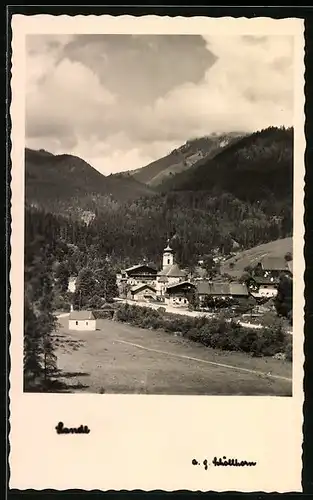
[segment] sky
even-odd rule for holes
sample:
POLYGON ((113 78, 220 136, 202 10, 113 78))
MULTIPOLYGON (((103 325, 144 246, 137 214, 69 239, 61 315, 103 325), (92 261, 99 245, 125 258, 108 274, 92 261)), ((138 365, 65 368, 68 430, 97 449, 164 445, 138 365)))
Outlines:
POLYGON ((105 175, 142 167, 167 154, 190 139, 220 132, 252 132, 271 126, 293 126, 293 38, 286 36, 273 36, 255 37, 251 36, 149 35, 28 35, 26 42, 26 146, 35 149, 44 149, 55 154, 69 153, 79 156, 105 175))

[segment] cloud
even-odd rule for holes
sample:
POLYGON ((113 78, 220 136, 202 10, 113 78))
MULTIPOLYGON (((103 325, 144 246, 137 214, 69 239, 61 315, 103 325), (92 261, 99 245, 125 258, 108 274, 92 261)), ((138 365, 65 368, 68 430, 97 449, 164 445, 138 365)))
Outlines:
POLYGON ((259 40, 257 44, 238 37, 225 37, 221 38, 206 37, 209 49, 217 56, 217 60, 213 67, 206 72, 204 81, 197 85, 188 83, 174 89, 165 96, 158 99, 151 110, 151 114, 165 131, 174 129, 181 134, 187 129, 191 131, 191 135, 202 135, 212 132, 247 131, 253 131, 270 126, 293 125, 293 88, 292 43, 291 39, 274 36, 259 40))
POLYGON ((50 36, 29 36, 27 42, 26 116, 27 146, 35 148, 44 148, 55 153, 67 152, 80 156, 104 173, 138 168, 164 155, 190 138, 215 132, 242 131, 254 131, 272 125, 293 125, 293 38, 278 36, 266 37, 158 36, 105 35, 50 36))

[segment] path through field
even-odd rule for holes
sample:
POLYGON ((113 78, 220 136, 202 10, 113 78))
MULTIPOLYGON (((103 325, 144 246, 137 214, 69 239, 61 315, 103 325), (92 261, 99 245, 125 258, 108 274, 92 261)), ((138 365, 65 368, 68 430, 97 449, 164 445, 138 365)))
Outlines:
POLYGON ((147 330, 108 320, 98 320, 98 330, 91 332, 67 331, 67 317, 63 317, 58 319, 61 326, 56 338, 58 363, 61 374, 58 380, 60 392, 123 393, 135 394, 220 395, 271 395, 290 396, 292 391, 291 372, 291 363, 270 358, 256 358, 240 353, 228 353, 207 348, 201 345, 161 331, 147 330))

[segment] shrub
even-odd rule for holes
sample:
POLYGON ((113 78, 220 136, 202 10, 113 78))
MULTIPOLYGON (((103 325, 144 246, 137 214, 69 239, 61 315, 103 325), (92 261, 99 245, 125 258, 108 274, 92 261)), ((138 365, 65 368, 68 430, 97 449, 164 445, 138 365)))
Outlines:
POLYGON ((172 314, 161 314, 161 311, 134 305, 124 304, 117 307, 115 317, 118 321, 122 321, 145 328, 162 329, 169 333, 176 333, 178 332, 186 338, 201 343, 207 347, 215 348, 232 351, 239 351, 249 353, 254 356, 272 356, 278 353, 285 353, 287 359, 292 361, 292 343, 289 335, 285 334, 281 320, 277 321, 269 327, 265 327, 261 329, 254 329, 243 327, 237 322, 233 320, 228 321, 223 314, 216 318, 208 318, 204 316, 195 318, 172 314))
POLYGON ((289 335, 289 339, 286 342, 285 348, 284 352, 286 357, 286 360, 292 362, 293 358, 293 346, 292 337, 293 336, 289 335))

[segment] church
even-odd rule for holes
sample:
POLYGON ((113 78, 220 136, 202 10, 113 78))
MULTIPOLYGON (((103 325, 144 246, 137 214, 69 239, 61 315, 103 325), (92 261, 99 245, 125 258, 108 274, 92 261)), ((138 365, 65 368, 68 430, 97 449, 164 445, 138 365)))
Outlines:
POLYGON ((167 245, 163 252, 162 265, 162 269, 159 271, 155 268, 146 264, 135 265, 122 271, 116 275, 117 285, 121 295, 125 295, 129 297, 133 300, 142 300, 142 298, 146 296, 151 298, 152 296, 159 297, 163 297, 165 294, 168 287, 178 283, 186 281, 188 277, 188 272, 179 268, 174 259, 174 253, 168 242, 167 245))

